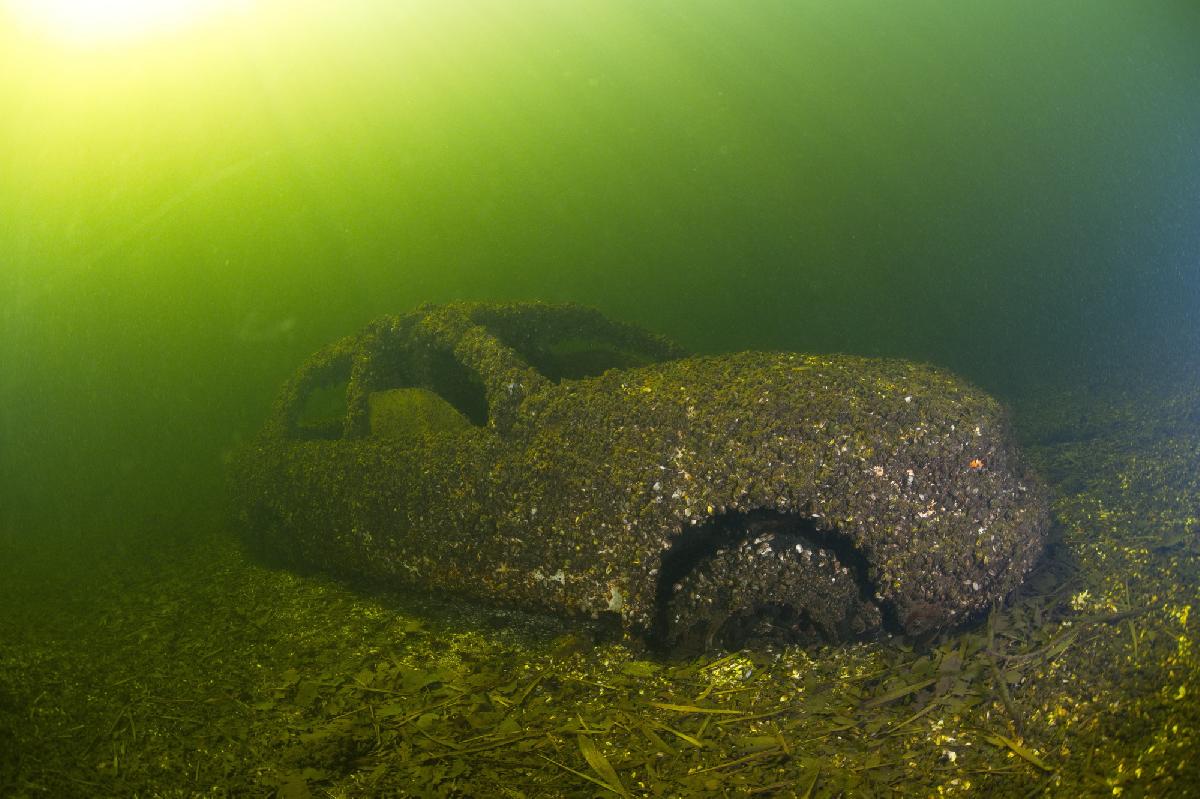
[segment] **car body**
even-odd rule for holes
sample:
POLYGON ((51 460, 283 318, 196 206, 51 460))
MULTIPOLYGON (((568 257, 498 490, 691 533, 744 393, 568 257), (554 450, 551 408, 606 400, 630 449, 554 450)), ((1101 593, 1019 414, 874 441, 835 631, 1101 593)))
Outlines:
POLYGON ((847 640, 886 631, 918 633, 962 622, 1015 589, 1043 547, 1048 518, 1045 494, 1021 461, 999 402, 945 370, 906 361, 778 352, 691 356, 665 338, 577 305, 456 303, 383 318, 318 352, 286 383, 262 432, 236 459, 232 483, 238 526, 257 548, 273 556, 334 571, 570 615, 612 615, 630 631, 668 645, 732 646, 770 641, 847 640))

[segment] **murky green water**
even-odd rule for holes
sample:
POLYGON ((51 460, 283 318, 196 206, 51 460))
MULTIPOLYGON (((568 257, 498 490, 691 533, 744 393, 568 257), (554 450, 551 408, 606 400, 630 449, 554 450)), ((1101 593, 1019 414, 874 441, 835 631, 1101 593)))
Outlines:
MULTIPOLYGON (((10 683, 0 683, 0 747, 9 747, 13 795, 122 795, 121 766, 97 766, 145 749, 151 715, 119 714, 163 686, 127 696, 70 663, 122 662, 161 638, 160 599, 198 589, 179 574, 154 584, 154 556, 220 531, 224 461, 260 424, 279 385, 309 353, 379 315, 457 299, 577 301, 672 337, 696 352, 772 349, 906 357, 945 366, 1017 405, 1018 427, 1059 496, 1057 515, 1087 580, 1044 592, 1048 620, 1066 606, 1090 619, 1146 606, 1158 621, 1100 620, 1100 631, 1120 630, 1130 673, 1175 675, 1131 690, 1145 734, 1089 734, 1096 774, 1079 764, 1080 746, 1031 720, 1043 766, 1000 746, 1052 790, 1111 795, 1119 761, 1180 724, 1195 745, 1195 716, 1173 717, 1200 689, 1185 610, 1195 593, 1195 417, 1176 411, 1196 398, 1186 377, 1200 350, 1200 9, 1186 2, 1001 2, 394 2, 255 2, 173 31, 117 40, 60 41, 9 3, 0 14, 0 555, 12 569, 5 597, 10 683), (58 662, 46 653, 73 637, 89 646, 58 662), (29 765, 49 757, 87 764, 77 771, 29 765), (1172 575, 1169 586, 1138 582, 1149 571, 1172 575), (1133 552, 1119 569, 1097 552, 1133 552), (1161 391, 1121 394, 1142 383, 1161 391)), ((265 614, 240 623, 238 656, 169 651, 116 679, 149 685, 161 659, 253 660, 245 624, 261 626, 280 674, 286 634, 265 614)), ((229 590, 215 607, 264 596, 247 563, 224 551, 229 590)), ((226 669, 222 690, 248 707, 268 701, 242 666, 226 669)), ((528 795, 577 795, 608 790, 562 770, 528 795)), ((753 791, 756 782, 707 785, 644 778, 662 791, 753 791)), ((226 761, 227 785, 284 786, 248 779, 254 757, 243 752, 226 761)), ((1049 714, 1032 666, 1010 700, 1049 714)), ((173 796, 209 792, 221 770, 204 760, 191 787, 172 781, 173 796)), ((1036 637, 1042 620, 1014 622, 1028 655, 1064 640, 1036 637)), ((605 782, 584 748, 553 756, 605 782)), ((1161 794, 1152 783, 1123 782, 1132 795, 1184 795, 1180 776, 1161 794)), ((990 674, 980 649, 965 644, 955 657, 990 674)), ((319 585, 300 583, 297 607, 318 605, 319 585)), ((747 754, 730 748, 718 759, 673 762, 703 769, 747 754)), ((439 682, 482 690, 460 666, 439 682)), ((813 796, 854 790, 852 783, 816 781, 813 796)), ((856 674, 898 666, 866 653, 856 674)), ((866 745, 838 768, 870 768, 866 745)), ((621 658, 606 652, 592 656, 597 674, 621 658)), ((991 782, 1020 796, 1037 782, 991 782)), ((505 702, 526 701, 522 685, 500 691, 505 702)), ((688 740, 653 726, 673 751, 688 740)), ((679 687, 696 675, 652 673, 679 687)), ((797 785, 802 796, 812 769, 800 762, 797 785)), ((632 723, 597 714, 583 724, 632 723)), ((191 642, 226 634, 206 627, 191 642)))

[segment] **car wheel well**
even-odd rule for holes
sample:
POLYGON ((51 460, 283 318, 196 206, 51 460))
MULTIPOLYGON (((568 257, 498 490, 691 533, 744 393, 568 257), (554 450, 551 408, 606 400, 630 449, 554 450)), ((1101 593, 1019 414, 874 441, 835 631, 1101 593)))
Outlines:
POLYGON ((854 640, 891 626, 892 612, 879 600, 867 558, 845 534, 810 515, 766 509, 720 513, 697 525, 688 525, 662 557, 657 578, 654 625, 649 638, 658 646, 673 651, 699 651, 716 647, 735 648, 762 643, 814 643, 854 640))

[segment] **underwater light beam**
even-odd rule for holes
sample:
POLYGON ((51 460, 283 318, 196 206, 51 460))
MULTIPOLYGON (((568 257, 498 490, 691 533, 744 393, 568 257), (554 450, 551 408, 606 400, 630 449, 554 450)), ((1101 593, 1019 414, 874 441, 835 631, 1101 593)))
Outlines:
POLYGON ((8 15, 21 26, 53 39, 76 44, 101 44, 141 39, 186 28, 216 14, 245 4, 244 0, 6 0, 4 4, 8 15))

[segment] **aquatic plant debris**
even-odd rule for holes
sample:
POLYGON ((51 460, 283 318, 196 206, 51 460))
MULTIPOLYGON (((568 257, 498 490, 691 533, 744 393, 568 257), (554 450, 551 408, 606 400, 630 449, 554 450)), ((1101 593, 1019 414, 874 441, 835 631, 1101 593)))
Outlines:
POLYGON ((813 647, 766 647, 671 660, 652 660, 636 638, 600 643, 560 619, 424 593, 356 590, 345 582, 258 565, 212 521, 170 537, 149 529, 138 558, 108 556, 65 572, 62 563, 28 558, 0 563, 0 641, 0 794, 7 796, 417 796, 590 797, 613 795, 582 751, 580 735, 588 737, 632 796, 831 797, 860 796, 1033 797, 1194 796, 1200 781, 1200 612, 1200 526, 1196 512, 1200 496, 1200 382, 1150 387, 1136 393, 1048 395, 1016 406, 1028 454, 1052 484, 1057 527, 1044 560, 985 626, 948 630, 919 647, 904 637, 813 647), (655 705, 736 710, 736 714, 688 713, 655 705), (1010 708, 998 694, 993 664, 1008 687, 1010 708), (1006 739, 1037 759, 1041 767, 1008 746, 1006 739))
POLYGON ((628 630, 666 645, 699 649, 783 641, 850 641, 889 631, 919 634, 953 625, 981 613, 1017 587, 1041 551, 1048 520, 1045 492, 1015 451, 1004 409, 994 399, 944 370, 899 360, 757 352, 691 358, 663 337, 576 305, 457 303, 386 317, 314 354, 283 389, 269 421, 232 470, 238 528, 259 550, 287 562, 581 617, 613 616, 628 630))

